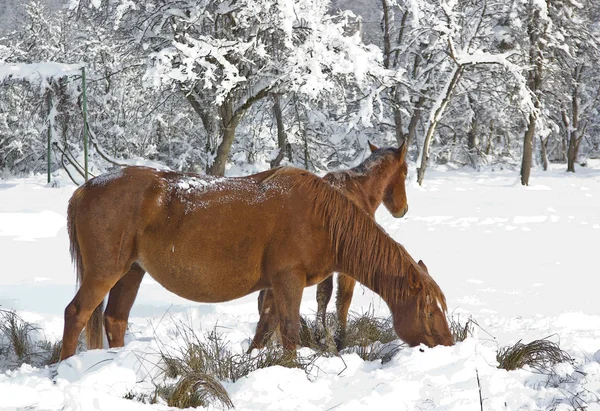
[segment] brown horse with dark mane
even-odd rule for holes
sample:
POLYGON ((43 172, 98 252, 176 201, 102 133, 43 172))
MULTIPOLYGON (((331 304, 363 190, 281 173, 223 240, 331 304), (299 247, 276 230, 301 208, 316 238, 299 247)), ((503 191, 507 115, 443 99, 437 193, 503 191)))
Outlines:
MULTIPOLYGON (((400 148, 380 148, 368 142, 371 155, 359 165, 351 169, 327 173, 323 178, 327 182, 340 190, 351 200, 373 218, 376 211, 382 202, 388 210, 394 217, 399 218, 405 215, 408 209, 405 183, 407 172, 407 165, 404 160, 407 148, 406 144, 402 144, 400 148)), ((279 323, 271 289, 261 290, 259 297, 259 306, 260 318, 253 341, 248 351, 257 348, 262 348, 266 342, 275 331, 279 323)), ((343 348, 346 332, 348 314, 356 282, 351 276, 339 272, 337 279, 336 309, 338 321, 338 326, 335 336, 335 340, 338 350, 343 348)), ((330 276, 317 285, 317 317, 325 330, 326 324, 326 311, 333 292, 333 276, 330 276)))
POLYGON ((317 176, 305 171, 291 168, 280 168, 242 178, 218 178, 138 167, 129 167, 114 173, 94 178, 76 190, 68 205, 68 225, 72 256, 76 264, 79 290, 66 309, 61 360, 75 354, 79 334, 85 325, 88 349, 102 348, 102 305, 104 297, 110 294, 103 319, 110 347, 123 346, 128 317, 143 276, 147 272, 164 287, 182 297, 199 302, 217 302, 228 301, 265 288, 272 288, 278 314, 284 349, 294 349, 299 342, 300 306, 303 288, 318 283, 335 271, 346 273, 381 296, 391 309, 395 329, 399 337, 412 346, 422 343, 431 346, 453 344, 445 315, 447 309, 444 295, 437 284, 425 270, 415 262, 403 247, 394 241, 375 223, 373 219, 339 191, 317 176))

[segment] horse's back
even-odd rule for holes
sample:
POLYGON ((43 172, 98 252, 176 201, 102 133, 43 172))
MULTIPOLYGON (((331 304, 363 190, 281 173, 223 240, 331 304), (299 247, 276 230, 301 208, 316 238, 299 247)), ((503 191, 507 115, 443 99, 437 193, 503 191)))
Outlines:
POLYGON ((310 270, 309 276, 321 275, 322 271, 331 269, 332 260, 323 255, 329 235, 323 230, 323 223, 313 216, 314 205, 317 201, 314 189, 333 189, 315 175, 300 169, 280 168, 241 178, 221 178, 135 167, 130 167, 113 174, 89 181, 77 196, 78 213, 77 217, 78 233, 85 252, 92 256, 91 261, 112 260, 126 266, 136 262, 164 286, 183 297, 198 301, 224 301, 269 286, 269 276, 281 271, 310 270))

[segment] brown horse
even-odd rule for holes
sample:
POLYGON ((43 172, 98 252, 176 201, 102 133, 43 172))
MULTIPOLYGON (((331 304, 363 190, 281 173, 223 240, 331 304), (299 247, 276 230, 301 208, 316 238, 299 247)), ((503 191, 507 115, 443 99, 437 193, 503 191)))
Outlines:
POLYGON ((379 294, 391 309, 397 335, 410 345, 449 345, 453 343, 445 316, 446 306, 445 297, 436 282, 411 257, 402 246, 394 241, 363 211, 340 192, 318 177, 305 171, 289 168, 276 169, 243 178, 213 178, 140 167, 130 167, 113 174, 93 179, 75 191, 68 206, 68 224, 72 257, 76 263, 79 290, 66 309, 61 360, 74 354, 79 334, 87 322, 86 333, 89 349, 102 347, 102 301, 109 294, 104 320, 110 347, 122 346, 129 313, 145 271, 165 287, 182 297, 199 302, 228 301, 265 288, 272 288, 279 317, 284 349, 294 349, 299 341, 299 308, 304 287, 320 282, 333 271, 343 271, 379 294))
MULTIPOLYGON (((404 160, 407 147, 404 143, 399 149, 389 148, 379 148, 369 142, 371 155, 358 166, 349 170, 328 173, 322 178, 327 182, 340 190, 357 205, 374 218, 376 210, 382 202, 393 216, 399 218, 405 215, 408 209, 405 185, 407 166, 404 160)), ((248 351, 257 348, 261 348, 273 333, 279 323, 272 292, 270 289, 260 291, 259 300, 259 307, 260 319, 257 325, 255 337, 248 351)), ((352 277, 340 273, 337 277, 338 286, 336 298, 336 309, 339 322, 335 337, 337 348, 342 349, 346 334, 348 312, 356 282, 352 277)), ((333 290, 333 276, 330 276, 317 285, 317 300, 318 304, 317 315, 325 329, 327 306, 331 298, 333 290)))

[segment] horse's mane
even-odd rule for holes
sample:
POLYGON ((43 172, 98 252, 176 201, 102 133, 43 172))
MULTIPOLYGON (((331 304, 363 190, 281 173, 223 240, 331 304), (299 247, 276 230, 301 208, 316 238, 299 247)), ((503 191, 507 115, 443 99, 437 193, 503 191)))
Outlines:
POLYGON ((403 246, 394 241, 373 219, 338 190, 312 173, 297 169, 286 167, 281 169, 270 178, 286 175, 293 176, 295 185, 301 190, 304 197, 313 199, 313 213, 324 225, 329 232, 334 253, 341 268, 354 278, 380 295, 387 302, 404 301, 415 295, 418 299, 418 306, 423 307, 428 304, 439 302, 443 310, 447 310, 444 294, 431 276, 416 263, 403 246))

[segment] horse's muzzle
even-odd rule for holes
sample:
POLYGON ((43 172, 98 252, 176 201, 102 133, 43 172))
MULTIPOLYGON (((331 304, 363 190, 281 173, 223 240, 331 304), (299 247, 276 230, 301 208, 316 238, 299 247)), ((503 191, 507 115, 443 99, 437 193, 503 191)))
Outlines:
POLYGON ((409 208, 407 204, 406 207, 401 210, 397 212, 392 213, 393 217, 397 218, 401 218, 401 217, 405 216, 408 211, 409 208))

